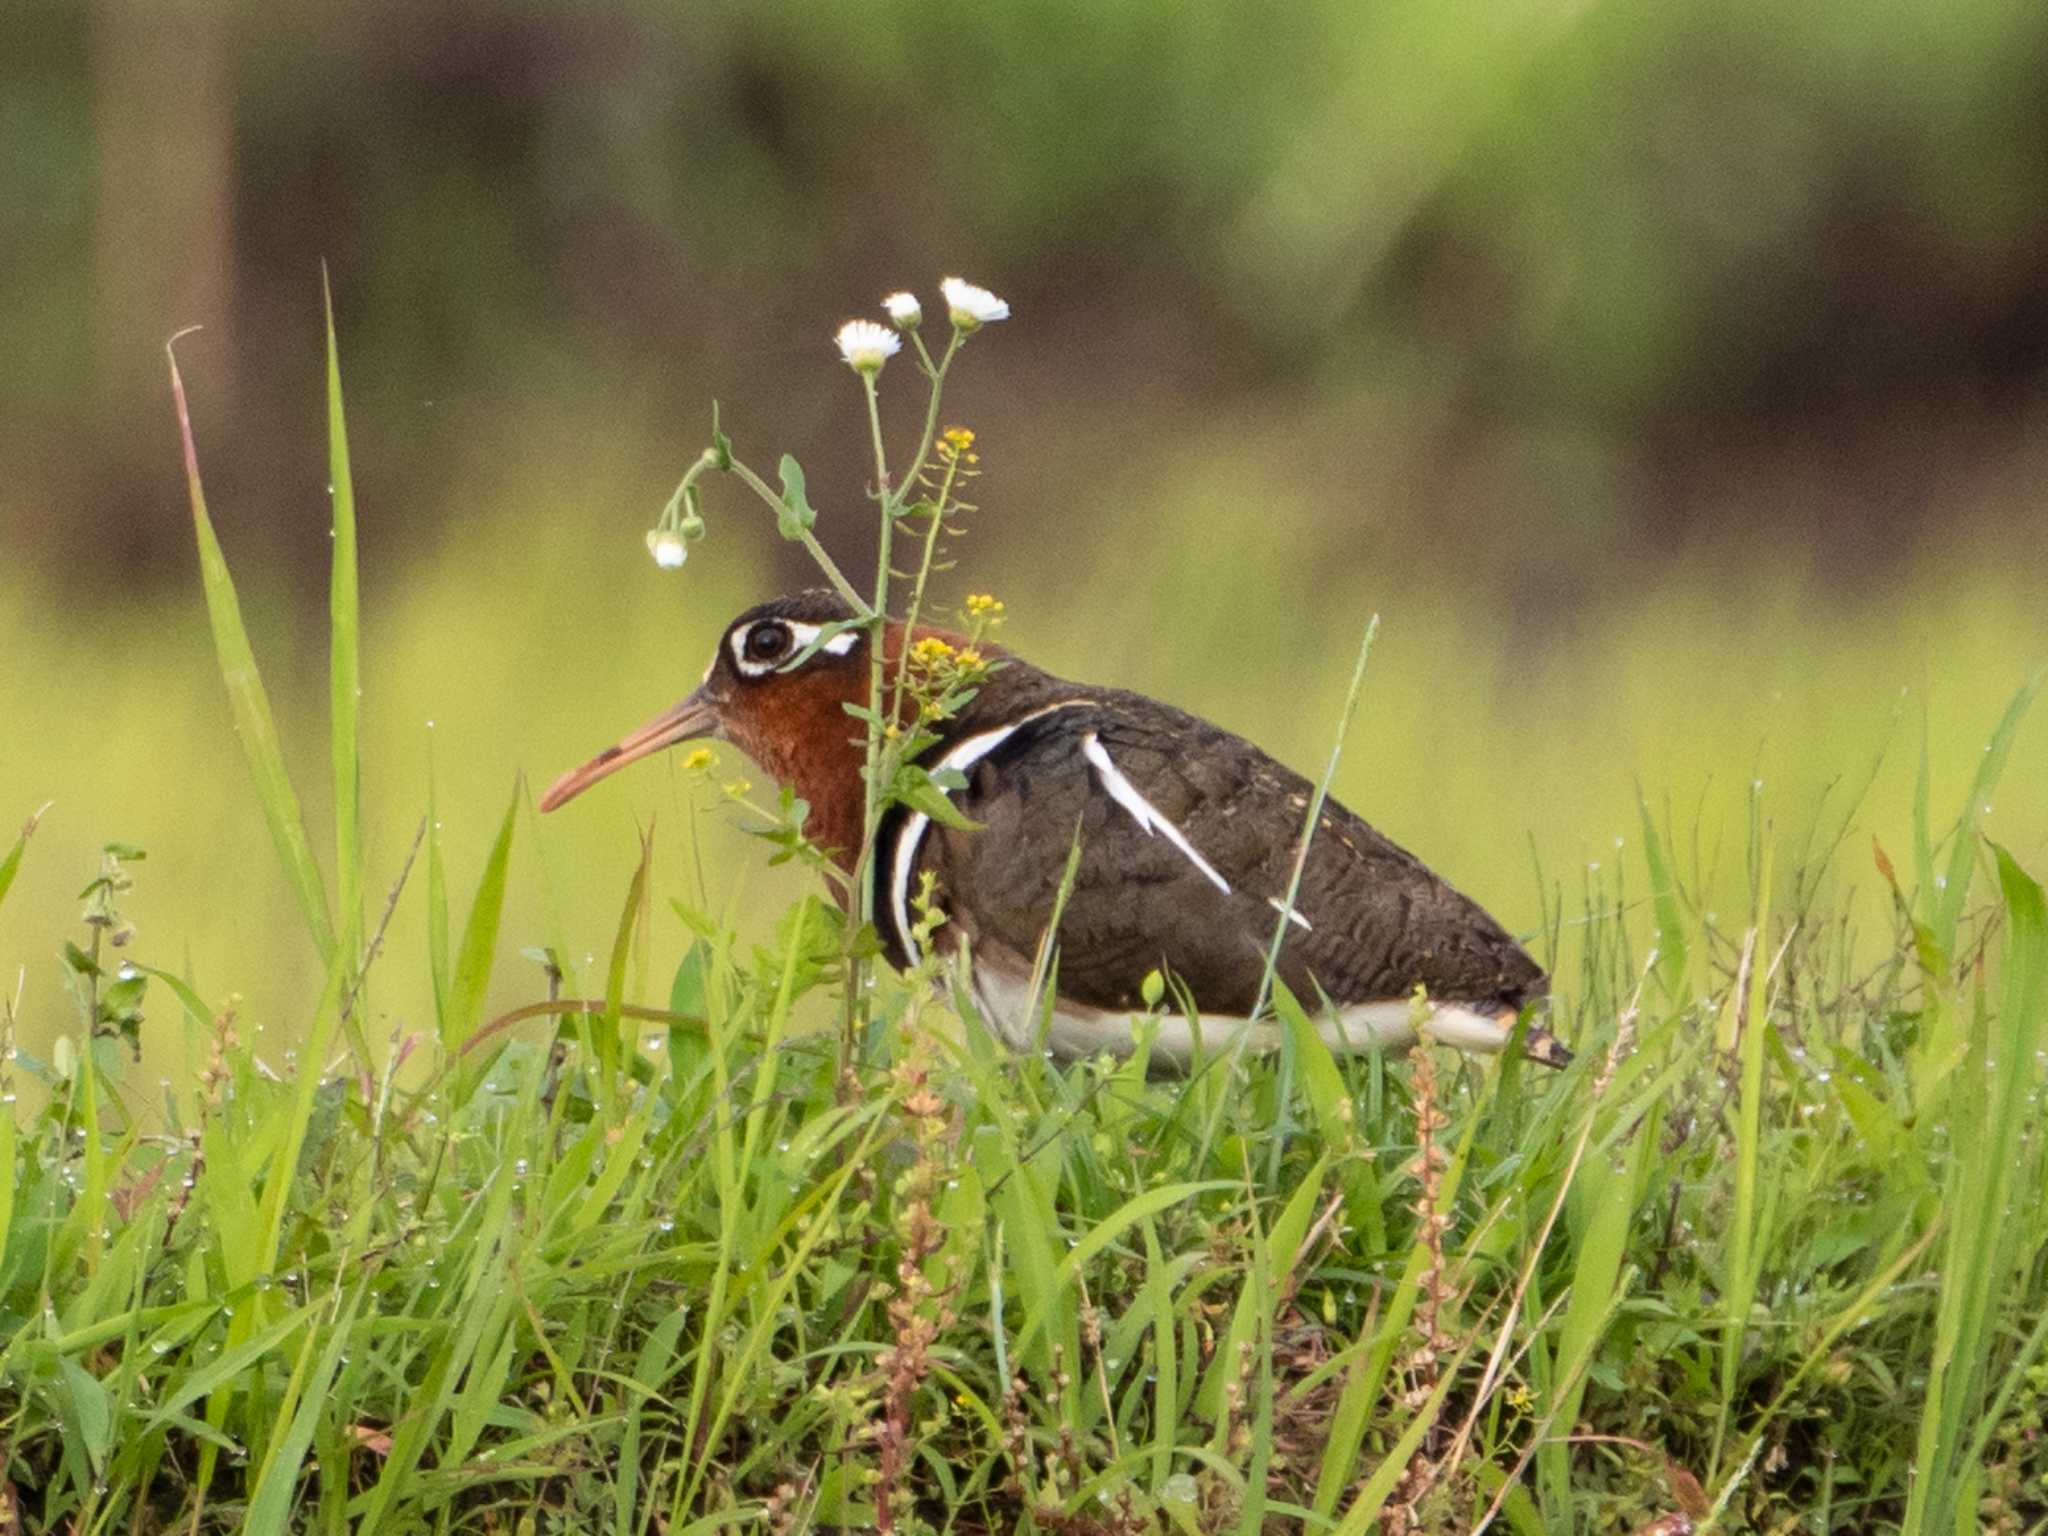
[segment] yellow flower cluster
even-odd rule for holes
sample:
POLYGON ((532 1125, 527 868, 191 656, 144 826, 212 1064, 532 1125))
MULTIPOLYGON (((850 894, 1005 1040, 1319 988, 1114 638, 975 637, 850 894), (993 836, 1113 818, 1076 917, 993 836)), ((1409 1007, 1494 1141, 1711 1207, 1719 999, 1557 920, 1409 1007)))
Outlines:
POLYGON ((978 464, 980 456, 972 451, 976 436, 972 429, 955 425, 944 430, 937 446, 942 457, 968 465, 978 464))
POLYGON ((965 612, 973 618, 994 620, 1001 617, 1004 611, 1004 604, 992 595, 984 593, 970 594, 965 601, 965 612))
POLYGON ((912 645, 910 655, 913 663, 926 670, 934 670, 957 655, 956 650, 950 643, 936 636, 924 636, 912 645))
POLYGON ((699 770, 710 767, 714 761, 714 754, 709 748, 699 747, 692 750, 683 760, 683 768, 687 771, 699 770))

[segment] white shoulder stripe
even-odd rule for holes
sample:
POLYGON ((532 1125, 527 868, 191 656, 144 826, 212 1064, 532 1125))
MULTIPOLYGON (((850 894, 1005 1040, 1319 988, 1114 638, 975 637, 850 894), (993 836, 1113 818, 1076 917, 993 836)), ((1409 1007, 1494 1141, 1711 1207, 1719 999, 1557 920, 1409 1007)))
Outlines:
POLYGON ((1192 845, 1183 833, 1153 806, 1114 765, 1095 732, 1089 731, 1083 738, 1084 754, 1112 799, 1130 814, 1147 834, 1162 833, 1212 883, 1225 894, 1231 894, 1231 885, 1192 845))
MULTIPOLYGON (((891 873, 890 913, 905 954, 913 964, 921 958, 912 931, 909 910, 910 883, 919 850, 930 825, 930 817, 920 811, 906 818, 896 837, 891 873)), ((954 770, 963 772, 990 754, 1025 725, 1055 711, 1087 701, 1071 699, 1042 708, 1009 725, 971 735, 955 745, 932 766, 932 771, 954 770)))

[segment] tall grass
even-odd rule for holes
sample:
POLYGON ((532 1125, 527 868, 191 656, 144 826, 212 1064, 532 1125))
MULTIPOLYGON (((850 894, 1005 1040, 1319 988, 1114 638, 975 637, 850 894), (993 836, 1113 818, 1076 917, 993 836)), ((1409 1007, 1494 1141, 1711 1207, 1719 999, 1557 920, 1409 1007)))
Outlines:
MULTIPOLYGON (((799 1529, 1125 1531, 1632 1529, 1666 1516, 1717 1529, 2022 1529, 2048 1518, 2040 1097, 2048 936, 2040 886, 1976 829, 2031 692, 1999 724, 1968 805, 1944 834, 1926 795, 1888 934, 1858 938, 1819 900, 1805 853, 1784 850, 1753 789, 1744 912, 1723 921, 1678 856, 1689 829, 1643 806, 1643 862, 1545 888, 1544 958, 1559 969, 1556 1024, 1580 1057, 1556 1075, 1513 1060, 1333 1058, 1283 990, 1289 1050, 1169 1082, 1111 1060, 1065 1067, 1005 1054, 967 1007, 941 1007, 924 977, 878 976, 870 1031, 849 1060, 804 1022, 841 1013, 848 942, 839 908, 810 895, 746 937, 739 894, 680 880, 646 842, 616 852, 624 887, 592 996, 558 996, 567 936, 547 954, 529 1006, 491 1017, 508 888, 546 866, 513 860, 527 801, 511 792, 457 928, 434 785, 422 837, 434 1025, 371 1038, 362 1001, 379 949, 362 838, 342 828, 360 797, 360 643, 346 441, 330 328, 329 404, 336 507, 329 702, 338 870, 329 898, 186 439, 203 589, 253 788, 325 969, 294 1058, 271 1062, 243 1032, 234 1003, 165 966, 135 968, 206 1045, 192 1093, 149 1104, 108 1001, 119 967, 73 967, 79 1025, 47 1062, 8 1050, 0 1093, 34 1073, 48 1101, 0 1140, 0 1487, 23 1530, 799 1529), (650 924, 678 921, 693 945, 659 998, 635 978, 650 924)), ((127 887, 110 884, 85 926, 115 934, 127 887)), ((24 836, 0 864, 0 896, 32 846, 24 836)))

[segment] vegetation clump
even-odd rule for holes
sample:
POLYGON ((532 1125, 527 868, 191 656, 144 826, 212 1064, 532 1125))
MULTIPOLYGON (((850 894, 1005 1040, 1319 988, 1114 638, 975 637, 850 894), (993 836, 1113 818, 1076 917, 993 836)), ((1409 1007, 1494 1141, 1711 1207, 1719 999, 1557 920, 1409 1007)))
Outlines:
MULTIPOLYGON (((860 897, 798 899, 759 941, 715 892, 668 879, 644 842, 604 964, 586 983, 547 946, 530 1005, 487 1016, 523 790, 512 798, 457 931, 434 803, 380 910, 355 817, 360 772, 354 508, 330 323, 334 882, 320 876, 185 436, 208 611, 258 799, 327 970, 286 1055, 266 1056, 227 997, 202 997, 123 915, 142 850, 110 843, 64 957, 79 1020, 47 1062, 14 1049, 14 1003, 0 998, 0 1531, 776 1530, 1150 1532, 2029 1529, 2048 1518, 2048 1281, 2040 1092, 2048 1038, 2048 920, 2040 886, 1976 824, 2035 685, 1996 727, 1962 817, 1941 831, 1930 803, 1873 858, 1894 921, 1858 940, 1819 894, 1852 868, 1841 842, 1785 862, 1758 789, 1749 794, 1740 910, 1717 913, 1668 825, 1644 807, 1640 893, 1618 870, 1547 890, 1538 951, 1557 979, 1553 1024, 1579 1053, 1559 1074, 1444 1054, 1333 1058, 1293 997, 1275 987, 1276 1055, 1211 1057, 1184 1080, 1151 1080, 1140 1058, 1055 1065, 999 1047, 935 957, 905 975, 880 966, 860 897), (431 960, 418 1033, 368 1037, 380 942, 415 877, 424 885, 431 960), (182 1018, 205 1069, 157 1103, 134 1078, 130 1041, 182 1018), (693 943, 658 1002, 628 985, 650 925, 676 919, 693 943)), ((800 468, 770 489, 715 432, 648 541, 667 568, 704 530, 699 481, 735 473, 872 623, 891 610, 893 530, 917 553, 905 608, 920 610, 977 457, 971 432, 939 430, 939 388, 961 342, 1008 312, 986 289, 948 286, 949 343, 933 357, 914 300, 840 341, 870 407, 881 545, 874 588, 862 594, 818 550, 800 468), (903 339, 932 386, 919 451, 899 479, 882 455, 875 382, 903 339)), ((893 796, 946 806, 914 764, 920 730, 974 686, 985 657, 952 647, 903 657, 891 685, 920 707, 869 712, 867 832, 893 796)), ((703 800, 742 802, 781 855, 828 868, 802 840, 800 807, 752 802, 702 760, 703 800)), ((987 595, 967 599, 961 628, 978 643, 1002 613, 987 595)), ((28 850, 31 825, 0 864, 0 900, 28 850)))

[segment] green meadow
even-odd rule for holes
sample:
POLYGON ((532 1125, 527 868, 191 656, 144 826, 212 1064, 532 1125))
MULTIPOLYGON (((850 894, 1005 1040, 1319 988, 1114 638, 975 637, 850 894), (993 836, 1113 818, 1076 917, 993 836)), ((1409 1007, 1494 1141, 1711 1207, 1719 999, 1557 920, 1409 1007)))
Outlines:
MULTIPOLYGON (((1125 683, 1197 708, 1312 768, 1338 732, 1367 615, 1381 620, 1333 788, 1519 928, 1556 976, 1552 1024, 1579 1054, 1562 1073, 1444 1051, 1334 1060, 1285 994, 1282 1050, 1153 1079, 1139 1058, 1063 1065, 1002 1051, 933 962, 846 995, 859 939, 800 866, 775 867, 726 787, 755 772, 730 754, 695 772, 670 755, 541 820, 529 789, 685 692, 726 619, 770 580, 775 518, 711 484, 708 538, 680 576, 655 571, 639 547, 643 513, 564 516, 521 464, 481 491, 505 508, 492 541, 389 564, 358 532, 337 375, 331 383, 333 560, 324 625, 220 545, 194 488, 200 574, 190 588, 60 630, 10 592, 0 800, 42 818, 0 861, 9 1129, 0 1158, 0 1486, 9 1530, 872 1531, 2033 1530, 2048 1522, 2048 1313, 2040 1094, 2048 1050, 2048 755, 2028 710, 2048 632, 2025 572, 1928 563, 1858 594, 1789 567, 1739 583, 1708 558, 1554 614, 1413 565, 1336 593, 1298 553, 1312 493, 1217 491, 1218 440, 1156 453, 1142 499, 990 569, 968 535, 941 587, 1002 594, 1009 642, 1052 669, 1125 683)), ((827 518, 866 519, 856 493, 813 490, 827 518)))

